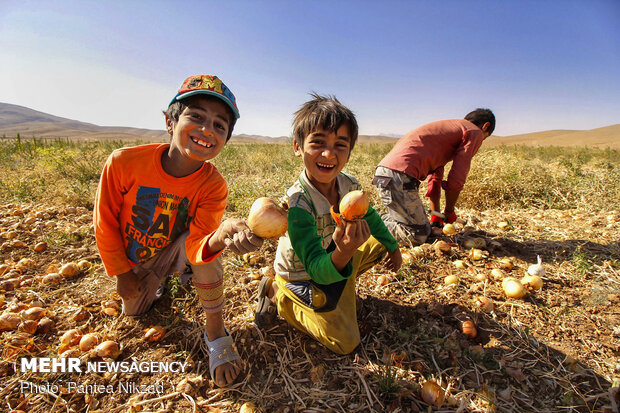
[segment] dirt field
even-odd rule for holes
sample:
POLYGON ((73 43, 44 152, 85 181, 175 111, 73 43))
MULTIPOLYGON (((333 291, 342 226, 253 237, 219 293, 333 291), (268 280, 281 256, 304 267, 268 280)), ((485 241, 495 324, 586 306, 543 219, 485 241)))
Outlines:
MULTIPOLYGON (((270 330, 261 332, 253 323, 253 309, 260 270, 272 264, 276 243, 268 241, 254 257, 241 257, 224 254, 226 273, 226 320, 245 365, 242 378, 229 389, 217 389, 210 379, 201 329, 202 317, 194 292, 173 280, 168 283, 164 296, 147 315, 135 318, 104 314, 101 304, 110 300, 120 305, 112 280, 104 275, 91 231, 91 211, 84 208, 58 208, 50 205, 14 204, 0 206, 1 310, 23 319, 39 317, 26 315, 28 307, 42 307, 54 327, 29 334, 27 325, 0 333, 3 360, 0 369, 0 411, 73 412, 177 411, 236 412, 248 401, 264 412, 389 412, 448 411, 471 412, 614 412, 620 402, 618 391, 620 372, 620 216, 617 212, 563 211, 547 210, 461 212, 469 224, 454 235, 435 237, 451 244, 449 253, 437 252, 429 243, 395 275, 378 266, 359 278, 358 317, 363 342, 351 356, 334 355, 280 320, 270 330), (97 333, 100 338, 118 341, 121 351, 116 361, 188 361, 186 373, 22 373, 18 361, 22 357, 54 357, 71 346, 60 347, 60 336, 69 329, 97 333), (545 272, 542 290, 530 290, 523 299, 505 298, 500 279, 509 276, 521 278, 540 254, 545 272), (437 382, 445 396, 440 406, 430 406, 421 397, 421 385, 430 380, 437 382), (57 284, 47 284, 46 273, 59 271, 64 263, 88 261, 75 277, 61 277, 57 284), (484 238, 483 259, 473 260, 463 245, 465 238, 484 238), (167 334, 158 342, 146 342, 143 331, 156 324, 164 327, 167 334), (472 339, 461 332, 460 324, 467 319, 474 321, 478 334, 472 339), (484 311, 478 304, 480 296, 493 300, 493 311, 484 311), (510 258, 515 268, 498 272, 501 258, 510 258), (443 280, 452 273, 459 277, 459 284, 447 286, 443 280), (129 383, 143 386, 144 393, 125 389, 129 383), (34 245, 47 241, 47 250, 34 252, 34 245), (388 284, 379 285, 378 275, 388 275, 388 284), (462 259, 466 268, 456 268, 454 261, 462 259), (509 225, 504 229, 497 227, 502 220, 509 225), (80 387, 69 392, 70 382, 80 387)), ((76 351, 83 362, 101 360, 92 353, 76 351)))

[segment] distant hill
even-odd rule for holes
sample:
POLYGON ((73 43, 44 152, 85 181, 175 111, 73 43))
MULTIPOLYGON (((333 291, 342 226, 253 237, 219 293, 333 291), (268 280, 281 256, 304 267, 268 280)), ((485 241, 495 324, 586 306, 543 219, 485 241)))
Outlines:
POLYGON ((553 130, 501 137, 492 136, 485 140, 484 146, 511 145, 552 146, 581 146, 620 149, 620 124, 613 125, 589 130, 553 130))
MULTIPOLYGON (((27 138, 34 136, 38 138, 63 138, 93 140, 113 139, 118 140, 133 140, 142 139, 156 142, 168 140, 168 134, 163 130, 155 130, 126 127, 111 127, 101 126, 60 117, 30 109, 26 107, 5 103, 0 103, 0 136, 14 137, 19 133, 22 137, 27 138)), ((523 144, 527 145, 542 146, 554 145, 559 146, 583 146, 608 147, 620 149, 620 124, 589 130, 558 130, 539 132, 503 137, 492 136, 485 141, 484 146, 509 145, 523 144)), ((278 143, 289 142, 290 138, 285 136, 275 137, 241 134, 232 136, 231 142, 240 144, 249 143, 278 143)), ((359 135, 358 143, 394 143, 399 136, 391 134, 385 135, 359 135)))

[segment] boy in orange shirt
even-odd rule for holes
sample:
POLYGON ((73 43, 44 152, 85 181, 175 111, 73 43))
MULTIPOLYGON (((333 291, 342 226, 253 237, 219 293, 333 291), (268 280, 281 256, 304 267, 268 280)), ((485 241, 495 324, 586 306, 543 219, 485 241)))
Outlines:
POLYGON ((225 209, 228 192, 225 180, 209 160, 218 155, 230 137, 239 114, 234 95, 217 76, 197 75, 187 78, 165 112, 166 128, 172 139, 169 144, 150 144, 115 150, 106 161, 101 177, 94 206, 94 225, 98 248, 108 276, 116 276, 117 290, 123 301, 123 313, 127 315, 139 315, 147 311, 161 294, 161 287, 169 274, 180 274, 190 265, 193 274, 192 279, 207 318, 204 336, 208 349, 211 376, 218 386, 230 385, 240 372, 239 356, 223 324, 222 311, 224 305, 223 284, 223 269, 219 256, 226 246, 240 254, 254 250, 262 246, 262 239, 252 234, 243 221, 232 219, 221 222, 225 209))

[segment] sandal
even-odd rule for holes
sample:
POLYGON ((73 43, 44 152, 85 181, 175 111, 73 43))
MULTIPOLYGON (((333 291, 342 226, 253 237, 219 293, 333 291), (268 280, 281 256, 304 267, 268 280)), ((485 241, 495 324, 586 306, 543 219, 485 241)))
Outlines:
POLYGON ((241 359, 234 346, 233 340, 227 330, 226 332, 226 336, 218 338, 210 342, 205 331, 204 335, 204 339, 207 345, 209 360, 209 367, 211 376, 215 383, 215 377, 214 373, 216 368, 224 364, 234 362, 241 359))
POLYGON ((271 286, 273 279, 269 277, 263 277, 260 282, 258 288, 258 301, 255 313, 255 324, 261 329, 265 329, 271 325, 275 321, 277 310, 275 305, 268 296, 268 291, 271 286))

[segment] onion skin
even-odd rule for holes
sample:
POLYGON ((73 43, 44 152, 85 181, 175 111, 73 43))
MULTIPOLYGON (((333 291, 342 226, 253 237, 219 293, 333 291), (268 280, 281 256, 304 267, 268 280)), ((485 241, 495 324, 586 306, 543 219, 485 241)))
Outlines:
POLYGON ((94 333, 90 333, 83 335, 79 342, 79 346, 80 350, 84 352, 89 350, 96 346, 97 345, 99 341, 99 337, 94 333))
POLYGON ((249 213, 247 222, 248 226, 253 233, 262 238, 278 238, 284 235, 288 228, 288 223, 287 212, 272 199, 265 197, 257 199, 253 204, 249 213))
POLYGON ((98 345, 94 350, 95 354, 100 357, 105 358, 109 358, 116 359, 121 353, 119 346, 116 342, 112 341, 105 341, 98 345))

